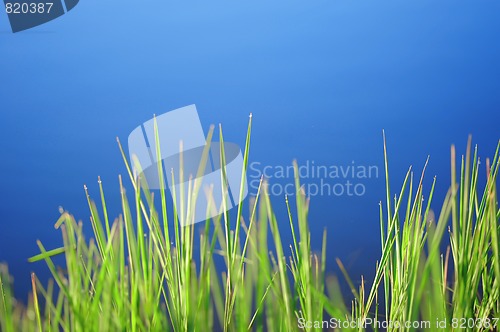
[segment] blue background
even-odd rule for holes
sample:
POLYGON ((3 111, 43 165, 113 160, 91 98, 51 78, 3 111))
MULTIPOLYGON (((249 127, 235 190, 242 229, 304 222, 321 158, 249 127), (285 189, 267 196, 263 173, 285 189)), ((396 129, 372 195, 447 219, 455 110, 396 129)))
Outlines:
MULTIPOLYGON (((133 129, 154 115, 195 103, 205 130, 213 123, 223 124, 225 139, 243 145, 249 112, 255 115, 250 159, 266 165, 289 165, 293 159, 324 165, 379 165, 381 177, 364 182, 368 192, 362 197, 312 197, 310 216, 313 248, 319 251, 322 229, 328 228, 328 268, 335 271, 335 257, 341 257, 356 281, 361 274, 372 275, 380 249, 378 202, 384 199, 382 128, 387 131, 393 186, 399 185, 410 164, 420 172, 427 155, 431 156, 426 190, 434 174, 439 176, 435 204, 438 208, 449 185, 449 145, 455 143, 462 154, 468 134, 472 134, 483 157, 492 156, 500 136, 500 26, 498 1, 352 1, 341 0, 288 1, 107 1, 87 0, 59 19, 22 33, 12 34, 5 13, 0 13, 0 196, 0 261, 6 261, 15 279, 16 294, 24 299, 29 288, 30 270, 46 278, 48 274, 43 263, 27 264, 27 258, 37 253, 36 239, 40 239, 48 249, 61 245, 60 232, 53 229, 60 205, 83 220, 88 235, 91 231, 83 184, 87 184, 94 197, 98 197, 97 176, 103 177, 112 217, 120 214, 118 174, 126 174, 114 137, 125 140, 133 129)), ((290 242, 283 197, 274 197, 286 244, 290 242)))

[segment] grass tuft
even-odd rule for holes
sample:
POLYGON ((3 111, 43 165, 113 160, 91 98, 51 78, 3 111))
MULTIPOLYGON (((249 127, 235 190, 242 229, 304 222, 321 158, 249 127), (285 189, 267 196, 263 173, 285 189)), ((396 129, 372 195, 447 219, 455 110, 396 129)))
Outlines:
MULTIPOLYGON (((493 158, 486 160, 486 169, 481 167, 477 146, 473 150, 470 137, 457 173, 455 148, 451 147, 451 183, 447 194, 439 209, 432 209, 431 204, 437 183, 436 177, 427 191, 423 186, 428 159, 417 176, 410 167, 398 191, 393 193, 390 186, 388 153, 384 135, 384 151, 386 186, 385 203, 380 203, 381 256, 376 265, 374 280, 353 284, 340 259, 337 263, 353 294, 350 305, 342 299, 339 283, 335 276, 326 276, 326 229, 323 235, 320 255, 312 251, 308 217, 309 201, 301 187, 297 163, 294 162, 296 192, 293 203, 285 196, 283 205, 288 211, 288 224, 277 219, 266 182, 262 178, 256 196, 249 200, 249 213, 245 218, 242 204, 237 207, 235 220, 227 211, 207 220, 199 235, 188 221, 193 219, 197 195, 207 195, 207 212, 226 208, 228 196, 221 206, 216 206, 211 195, 214 188, 201 188, 199 177, 207 161, 213 133, 211 128, 206 149, 196 176, 183 173, 182 160, 179 174, 165 171, 161 160, 157 165, 161 189, 158 198, 149 189, 135 158, 131 166, 118 139, 118 144, 127 169, 128 181, 119 176, 122 213, 112 223, 108 216, 103 182, 98 178, 99 194, 96 202, 85 187, 93 234, 89 240, 84 236, 83 223, 64 210, 55 225, 62 233, 64 247, 48 250, 38 241, 40 253, 30 258, 30 262, 45 260, 53 278, 45 288, 32 273, 32 293, 26 307, 18 305, 11 292, 11 281, 6 265, 0 265, 0 330, 6 332, 29 331, 296 331, 320 331, 326 328, 324 320, 332 330, 352 331, 377 330, 400 331, 420 331, 426 327, 395 325, 383 329, 373 321, 398 323, 428 321, 432 330, 496 331, 500 313, 499 209, 496 185, 498 177, 500 141, 493 158), (169 175, 180 187, 181 196, 189 198, 177 207, 167 200, 165 180, 169 175), (66 264, 63 270, 54 265, 53 256, 64 255, 66 264), (282 236, 284 227, 292 232, 292 244, 284 244, 282 236), (481 173, 487 178, 485 188, 479 188, 481 173), (194 236, 199 236, 199 247, 195 247, 194 236), (341 320, 357 324, 341 325, 341 320), (436 322, 444 322, 444 327, 437 327, 436 322)), ((250 115, 244 152, 240 198, 243 194, 243 178, 249 161, 252 120, 250 115)), ((225 165, 224 140, 219 126, 220 165, 225 165)), ((223 193, 228 194, 226 170, 223 166, 220 172, 223 193)), ((160 135, 155 119, 156 156, 160 160, 160 135)))

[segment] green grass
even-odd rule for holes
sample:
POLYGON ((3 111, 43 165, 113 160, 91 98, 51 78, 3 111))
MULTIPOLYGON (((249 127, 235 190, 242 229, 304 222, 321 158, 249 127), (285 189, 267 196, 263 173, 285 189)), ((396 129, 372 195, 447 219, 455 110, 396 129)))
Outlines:
MULTIPOLYGON (((103 186, 100 178, 98 198, 95 202, 87 192, 93 235, 89 240, 84 236, 83 224, 64 210, 54 226, 62 232, 64 247, 48 250, 38 241, 40 252, 29 261, 45 261, 54 278, 45 286, 32 274, 32 293, 26 306, 21 306, 12 295, 10 278, 6 265, 0 265, 0 331, 206 331, 219 329, 225 331, 300 331, 299 323, 334 319, 345 321, 389 321, 393 323, 430 321, 430 330, 496 331, 494 325, 500 316, 499 210, 496 190, 500 143, 493 158, 480 167, 477 148, 472 150, 470 141, 457 173, 455 149, 451 149, 451 185, 439 212, 430 209, 436 178, 428 191, 423 186, 425 168, 417 178, 410 167, 399 190, 395 193, 390 190, 388 155, 384 136, 386 188, 385 203, 380 203, 381 255, 376 265, 374 280, 364 280, 359 286, 353 283, 339 259, 338 264, 352 290, 352 302, 343 302, 337 278, 325 275, 326 249, 326 230, 323 236, 321 254, 315 254, 311 248, 308 215, 309 203, 296 174, 294 202, 285 199, 289 220, 277 220, 265 182, 261 181, 257 196, 250 200, 248 215, 239 205, 232 223, 228 212, 207 221, 202 233, 196 234, 192 225, 181 227, 178 220, 191 218, 195 210, 190 202, 183 202, 178 212, 161 189, 159 198, 150 192, 144 179, 135 175, 120 144, 120 149, 128 171, 128 180, 120 178, 122 213, 111 223, 108 215, 103 186), (57 255, 65 255, 65 270, 56 267, 52 258, 57 255), (292 243, 283 243, 281 234, 286 230, 292 233, 292 243), (194 253, 194 236, 199 236, 199 253, 194 253), (484 175, 487 179, 485 188, 479 188, 478 181, 484 175), (218 259, 226 264, 224 270, 216 269, 218 259), (435 322, 445 322, 445 329, 439 329, 435 322)), ((192 202, 198 194, 211 195, 196 179, 190 178, 189 192, 192 202)), ((252 118, 250 117, 244 154, 244 166, 248 164, 252 118)), ((393 331, 414 331, 423 329, 393 325, 393 331)), ((362 331, 366 329, 359 325, 338 329, 345 331, 362 331)), ((313 325, 303 329, 310 331, 327 330, 313 325)), ((213 127, 208 136, 209 143, 213 135, 213 127)), ((222 131, 219 127, 219 138, 223 142, 222 131)), ((159 181, 165 185, 164 173, 159 181)), ((220 178, 226 178, 223 167, 220 178)), ((224 150, 220 161, 224 165, 224 150)), ((160 156, 160 145, 155 153, 160 156)))

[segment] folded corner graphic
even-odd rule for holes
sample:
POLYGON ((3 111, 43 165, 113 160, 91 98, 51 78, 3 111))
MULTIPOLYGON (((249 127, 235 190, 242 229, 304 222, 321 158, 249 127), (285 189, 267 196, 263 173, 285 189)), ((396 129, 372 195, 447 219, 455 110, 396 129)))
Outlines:
POLYGON ((41 25, 57 18, 63 15, 73 9, 78 4, 79 0, 4 0, 5 9, 8 16, 11 28, 14 33, 29 29, 41 25))
POLYGON ((150 189, 160 189, 166 187, 161 185, 159 174, 163 174, 163 179, 167 179, 168 184, 181 225, 185 226, 211 218, 231 209, 241 203, 248 193, 246 175, 242 182, 243 158, 239 146, 233 143, 224 142, 225 170, 225 183, 222 182, 220 142, 210 142, 208 147, 195 104, 165 113, 156 117, 158 132, 158 140, 155 136, 154 119, 149 120, 132 131, 128 138, 129 155, 136 175, 141 175, 147 182, 150 189), (158 142, 163 169, 158 173, 157 142, 158 142), (193 187, 199 188, 198 193, 193 195, 193 187))

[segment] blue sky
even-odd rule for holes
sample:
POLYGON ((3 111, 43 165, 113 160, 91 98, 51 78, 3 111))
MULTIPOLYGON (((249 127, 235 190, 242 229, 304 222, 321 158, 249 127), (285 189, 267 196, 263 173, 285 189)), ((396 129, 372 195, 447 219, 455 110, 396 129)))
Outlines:
MULTIPOLYGON (((29 265, 25 259, 37 252, 36 239, 41 239, 48 248, 60 245, 60 234, 53 229, 61 205, 84 221, 87 231, 91 231, 83 187, 84 183, 97 195, 97 175, 102 176, 111 204, 110 215, 119 214, 117 175, 125 172, 115 141, 117 135, 124 141, 133 129, 151 117, 187 105, 196 104, 206 133, 210 124, 222 123, 226 140, 243 145, 249 112, 255 116, 250 160, 267 165, 289 165, 293 159, 327 165, 345 165, 351 163, 382 166, 382 128, 387 133, 393 182, 397 186, 410 164, 419 171, 430 154, 429 180, 438 175, 437 204, 443 198, 449 184, 449 146, 453 143, 463 152, 468 134, 472 134, 482 156, 491 156, 500 137, 500 41, 499 1, 493 1, 312 1, 107 1, 85 0, 69 13, 42 26, 12 35, 5 13, 0 13, 0 169, 3 176, 0 209, 0 261, 8 262, 16 281, 16 291, 22 295, 31 270, 43 269, 43 265, 29 265)), ((362 197, 314 197, 311 204, 311 229, 314 243, 319 244, 323 228, 327 227, 329 240, 329 266, 333 267, 336 255, 348 261, 354 274, 372 272, 379 248, 378 223, 378 202, 384 198, 384 178, 366 181, 367 193, 362 197)), ((282 197, 275 197, 278 213, 284 213, 282 197)))

